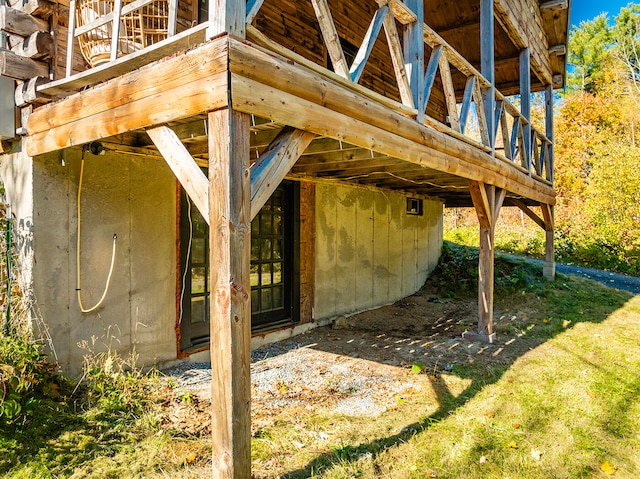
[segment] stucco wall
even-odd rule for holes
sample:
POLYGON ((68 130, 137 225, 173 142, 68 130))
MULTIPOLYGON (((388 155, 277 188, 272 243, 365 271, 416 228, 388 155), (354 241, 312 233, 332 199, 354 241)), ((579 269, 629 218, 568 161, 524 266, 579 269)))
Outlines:
POLYGON ((85 308, 93 306, 102 294, 110 265, 113 235, 117 233, 117 249, 112 281, 104 304, 94 313, 81 314, 76 297, 76 264, 77 192, 80 170, 80 150, 67 150, 63 158, 61 152, 33 159, 34 221, 34 247, 36 254, 34 269, 34 288, 42 314, 49 325, 59 360, 67 373, 78 374, 85 351, 77 345, 84 339, 94 352, 110 349, 124 356, 135 351, 140 365, 150 365, 176 358, 175 310, 176 268, 176 185, 174 176, 162 160, 110 153, 98 157, 86 153, 81 202, 81 257, 82 297, 85 308))
POLYGON ((27 295, 31 293, 33 258, 33 190, 32 185, 33 177, 32 164, 29 158, 21 149, 21 145, 17 144, 14 153, 6 155, 0 155, 0 180, 5 188, 5 200, 9 208, 8 212, 15 218, 13 234, 13 240, 17 248, 19 256, 18 269, 18 281, 23 292, 27 295))
POLYGON ((316 217, 315 318, 319 319, 367 309, 390 303, 417 291, 437 264, 442 244, 442 204, 439 200, 424 199, 424 214, 420 216, 406 215, 406 196, 393 193, 328 184, 318 184, 316 188, 316 217))

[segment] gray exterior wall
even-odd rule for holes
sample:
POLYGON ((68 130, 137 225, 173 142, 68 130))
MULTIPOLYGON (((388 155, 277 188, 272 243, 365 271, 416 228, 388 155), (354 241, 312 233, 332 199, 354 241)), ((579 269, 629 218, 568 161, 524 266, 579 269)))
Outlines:
POLYGON ((81 204, 81 256, 82 298, 86 309, 92 307, 102 295, 110 265, 113 235, 117 233, 117 249, 112 281, 103 306, 93 313, 81 314, 76 296, 76 264, 77 192, 80 169, 80 150, 67 150, 64 161, 60 152, 33 159, 34 217, 34 289, 42 315, 49 324, 53 342, 63 369, 71 375, 80 372, 83 356, 87 351, 78 346, 84 339, 93 352, 110 350, 125 356, 136 353, 139 365, 151 365, 176 358, 176 184, 174 176, 162 160, 110 153, 99 157, 86 153, 81 204))
POLYGON ((420 216, 406 214, 406 197, 400 194, 321 183, 316 186, 316 219, 315 318, 320 319, 360 311, 391 303, 416 292, 424 283, 428 275, 436 267, 442 244, 442 202, 432 199, 424 199, 424 214, 420 216))

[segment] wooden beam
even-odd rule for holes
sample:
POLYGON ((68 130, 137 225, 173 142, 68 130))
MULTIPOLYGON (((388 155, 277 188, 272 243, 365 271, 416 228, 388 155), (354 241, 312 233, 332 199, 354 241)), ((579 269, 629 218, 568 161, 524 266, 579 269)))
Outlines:
POLYGON ((42 94, 37 91, 38 86, 49 81, 49 77, 35 77, 25 81, 18 81, 15 93, 15 98, 16 106, 23 107, 29 104, 44 104, 51 101, 51 97, 42 94))
POLYGON ((0 51, 0 75, 11 78, 21 80, 25 80, 39 76, 41 77, 48 76, 49 72, 49 68, 48 64, 33 60, 29 58, 17 55, 17 54, 11 51, 0 51))
POLYGON ((461 132, 460 122, 457 107, 456 94, 453 82, 449 63, 446 51, 443 51, 439 61, 439 67, 445 99, 449 121, 452 129, 458 132, 461 132))
POLYGON ((411 108, 415 108, 412 92, 404 62, 403 52, 394 17, 390 15, 385 15, 384 20, 384 25, 387 41, 401 99, 403 104, 411 108))
POLYGON ((569 8, 569 4, 568 0, 548 0, 540 2, 540 12, 545 13, 566 10, 569 8))
POLYGON ((549 47, 548 51, 550 55, 561 56, 566 55, 567 51, 567 48, 565 44, 559 44, 561 45, 557 45, 549 47))
POLYGON ((422 97, 422 101, 423 101, 421 110, 424 114, 426 110, 438 70, 440 62, 440 58, 444 49, 443 45, 437 45, 432 51, 427 67, 423 84, 424 84, 424 91, 422 97))
POLYGON ((209 112, 209 162, 210 262, 211 295, 210 308, 210 350, 212 370, 211 402, 212 406, 213 477, 217 479, 246 479, 251 477, 251 429, 250 402, 251 390, 250 367, 251 346, 250 267, 250 230, 249 139, 250 116, 227 109, 209 112))
POLYGON ((531 117, 531 86, 530 77, 531 73, 530 62, 530 52, 529 48, 524 48, 520 54, 520 90, 521 112, 527 122, 523 125, 524 147, 524 161, 523 166, 529 171, 531 171, 531 157, 532 153, 531 144, 531 127, 530 123, 531 117))
POLYGON ((494 21, 494 0, 480 0, 480 40, 481 70, 482 74, 488 81, 490 85, 482 90, 485 117, 487 127, 488 141, 487 145, 493 149, 495 146, 495 84, 495 68, 494 64, 495 60, 494 21))
POLYGON ((173 130, 166 126, 161 126, 147 129, 147 133, 167 163, 182 186, 185 190, 204 219, 209 223, 209 182, 207 178, 195 161, 181 142, 173 130))
POLYGON ((340 42, 340 38, 337 32, 330 10, 327 0, 312 0, 313 7, 317 17, 322 35, 335 72, 339 75, 345 78, 350 78, 349 67, 347 62, 340 42))
POLYGON ((417 21, 417 16, 403 1, 399 0, 390 0, 389 4, 394 17, 399 22, 404 25, 408 25, 413 23, 417 21))
POLYGON ((0 6, 0 30, 9 33, 25 37, 27 37, 38 31, 45 32, 49 32, 49 25, 47 21, 33 16, 29 14, 7 6, 0 6))
POLYGON ((246 0, 210 0, 208 7, 208 18, 207 39, 211 39, 226 32, 239 38, 245 38, 246 14, 246 0))
POLYGON ((110 81, 37 109, 30 117, 28 127, 30 134, 27 140, 27 149, 32 156, 142 128, 147 128, 226 106, 228 101, 227 57, 228 53, 227 38, 223 37, 204 45, 200 48, 128 73, 110 81), (179 70, 182 75, 174 75, 179 70))
POLYGON ((552 85, 548 85, 545 91, 545 135, 551 142, 548 146, 548 153, 546 158, 545 167, 546 179, 553 183, 554 181, 554 101, 554 93, 552 85))
POLYGON ((491 144, 489 132, 489 127, 486 116, 485 97, 484 91, 480 86, 478 81, 475 84, 473 96, 476 107, 476 114, 479 130, 483 144, 491 148, 491 153, 495 154, 491 144))
POLYGON ((544 230, 545 228, 545 221, 541 218, 533 211, 522 201, 518 199, 513 198, 509 201, 516 206, 531 219, 539 226, 544 230))
POLYGON ((18 9, 24 13, 43 19, 48 19, 53 14, 56 9, 55 3, 47 0, 20 0, 14 3, 13 1, 9 2, 11 6, 18 9))
POLYGON ((463 100, 461 105, 460 116, 460 120, 461 132, 464 133, 466 126, 471 105, 471 102, 473 98, 473 94, 475 87, 475 83, 476 77, 472 76, 467 79, 463 96, 463 100))
POLYGON ((18 55, 36 60, 45 60, 51 58, 54 52, 54 40, 52 35, 47 32, 36 32, 24 39, 24 41, 15 45, 11 50, 18 55))
POLYGON ((415 16, 415 22, 408 24, 405 29, 403 46, 404 44, 404 49, 405 67, 407 70, 409 81, 413 95, 413 102, 418 111, 418 121, 422 121, 426 110, 426 101, 423 96, 425 89, 424 83, 425 79, 424 74, 425 69, 424 27, 424 5, 423 0, 405 0, 404 4, 415 16))
MULTIPOLYGON (((106 63, 86 70, 69 77, 54 81, 41 87, 42 92, 49 95, 56 95, 76 90, 115 78, 133 71, 153 62, 192 48, 203 43, 205 39, 205 32, 208 24, 204 23, 135 52, 129 54, 113 62, 106 63)), ((69 21, 73 22, 75 17, 71 16, 69 21)), ((69 63, 69 68, 73 69, 73 64, 69 63)))
POLYGON ((477 147, 423 125, 361 94, 353 88, 327 81, 325 77, 301 66, 279 58, 268 52, 262 53, 258 47, 231 40, 230 47, 231 89, 234 108, 282 123, 403 159, 468 178, 479 173, 492 183, 516 194, 542 202, 555 203, 554 190, 540 182, 524 175, 511 164, 499 159, 493 159, 477 147), (287 78, 297 78, 294 83, 287 78), (549 200, 541 201, 541 197, 549 200))
POLYGON ((251 167, 250 185, 251 189, 251 221, 257 215, 262 207, 270 197, 316 135, 305 131, 286 127, 279 134, 251 167))
POLYGON ((372 20, 354 60, 349 72, 351 80, 358 83, 378 37, 384 21, 389 11, 389 6, 383 6, 377 10, 372 20))

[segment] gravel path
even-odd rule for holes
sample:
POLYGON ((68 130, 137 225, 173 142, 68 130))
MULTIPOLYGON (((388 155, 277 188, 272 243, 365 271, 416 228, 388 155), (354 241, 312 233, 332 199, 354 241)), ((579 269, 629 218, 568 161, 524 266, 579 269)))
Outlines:
MULTIPOLYGON (((556 271, 560 273, 579 276, 599 282, 610 287, 630 292, 636 295, 640 295, 640 278, 633 276, 591 268, 557 263, 556 266, 556 271)), ((503 253, 498 253, 505 257, 523 260, 533 263, 542 265, 545 261, 526 257, 507 254, 503 253)))

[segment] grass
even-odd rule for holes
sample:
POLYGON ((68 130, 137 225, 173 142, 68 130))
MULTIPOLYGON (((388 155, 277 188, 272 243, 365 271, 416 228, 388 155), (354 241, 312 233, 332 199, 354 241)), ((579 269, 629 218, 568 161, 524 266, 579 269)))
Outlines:
MULTIPOLYGON (((502 323, 499 334, 505 338, 531 338, 535 347, 508 363, 456 364, 450 372, 421 372, 422 389, 406 391, 395 399, 396 406, 374 419, 345 417, 328 412, 314 415, 304 410, 283 410, 274 421, 253 431, 252 455, 255 477, 310 478, 498 478, 529 479, 610 477, 603 468, 618 478, 640 478, 640 298, 581 279, 562 276, 553 283, 542 280, 540 268, 510 259, 497 262, 496 310, 501 314, 512 314, 519 319, 502 323)), ((209 438, 186 436, 164 428, 158 418, 167 394, 155 376, 129 375, 123 370, 109 372, 93 365, 95 380, 101 387, 90 385, 72 395, 71 385, 62 385, 59 399, 41 398, 32 417, 23 424, 5 425, 0 433, 0 476, 10 478, 144 478, 179 478, 202 477, 209 469, 209 438)), ((472 277, 476 252, 450 245, 434 278, 443 296, 475 297, 472 277)))

